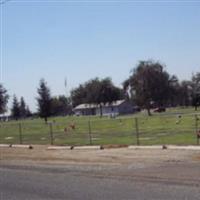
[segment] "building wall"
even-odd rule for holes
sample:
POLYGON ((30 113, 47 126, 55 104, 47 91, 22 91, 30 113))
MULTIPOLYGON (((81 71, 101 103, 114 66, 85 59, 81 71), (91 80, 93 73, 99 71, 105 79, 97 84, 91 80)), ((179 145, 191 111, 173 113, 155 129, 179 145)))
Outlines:
MULTIPOLYGON (((102 107, 102 114, 104 115, 119 114, 119 112, 118 107, 114 106, 116 107, 109 106, 107 107, 102 107)), ((96 115, 100 115, 100 108, 97 108, 96 111, 96 115)))
POLYGON ((133 113, 133 107, 129 102, 125 102, 123 103, 118 107, 119 109, 119 114, 128 114, 133 113))
MULTIPOLYGON (((133 113, 133 109, 132 105, 128 102, 125 102, 120 105, 118 106, 110 106, 104 107, 103 105, 102 110, 102 114, 105 115, 109 115, 116 114, 114 115, 123 114, 128 114, 133 113)), ((100 115, 100 108, 85 108, 83 109, 79 109, 75 110, 75 114, 80 115, 100 115)))
POLYGON ((93 108, 86 108, 84 109, 78 109, 74 111, 76 115, 96 115, 96 110, 93 108))

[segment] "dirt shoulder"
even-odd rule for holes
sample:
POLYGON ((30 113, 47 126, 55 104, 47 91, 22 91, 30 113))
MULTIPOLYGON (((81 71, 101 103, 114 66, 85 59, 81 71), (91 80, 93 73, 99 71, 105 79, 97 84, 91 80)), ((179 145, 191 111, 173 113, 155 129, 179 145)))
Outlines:
POLYGON ((200 151, 184 150, 170 150, 148 149, 142 149, 136 150, 124 148, 113 149, 95 150, 47 150, 47 146, 43 145, 35 145, 33 149, 13 148, 0 148, 0 157, 1 163, 6 162, 15 162, 19 161, 23 163, 33 162, 44 163, 71 164, 80 163, 85 164, 83 163, 92 164, 110 164, 119 165, 135 163, 141 163, 151 165, 159 164, 167 162, 171 162, 175 163, 182 162, 200 162, 200 151))

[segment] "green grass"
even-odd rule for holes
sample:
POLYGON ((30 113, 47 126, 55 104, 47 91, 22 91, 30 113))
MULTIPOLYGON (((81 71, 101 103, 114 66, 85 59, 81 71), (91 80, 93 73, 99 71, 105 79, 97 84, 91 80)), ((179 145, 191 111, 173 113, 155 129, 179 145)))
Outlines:
MULTIPOLYGON (((195 132, 196 128, 194 115, 197 114, 200 119, 200 114, 197 112, 195 113, 193 108, 189 108, 185 109, 181 108, 177 108, 173 109, 168 109, 167 112, 161 114, 155 113, 150 118, 143 112, 137 114, 124 116, 120 116, 115 119, 111 119, 107 117, 90 117, 86 116, 74 117, 76 116, 68 117, 62 117, 48 118, 52 123, 53 130, 54 144, 59 145, 86 145, 90 144, 90 136, 92 139, 92 144, 136 144, 136 130, 135 119, 137 116, 140 136, 140 144, 144 145, 163 144, 192 145, 196 144, 196 136, 195 132), (69 125, 73 123, 75 124, 75 130, 69 130, 69 125), (91 136, 89 133, 89 120, 91 127, 91 136), (67 133, 63 130, 68 127, 67 133), (181 114, 181 120, 177 117, 181 114)), ((20 143, 20 137, 19 124, 21 124, 21 128, 22 142, 25 144, 50 144, 50 125, 44 123, 43 119, 35 119, 31 120, 25 120, 5 122, 1 122, 0 127, 0 143, 20 143)), ((199 123, 199 129, 200 127, 200 121, 199 123)))

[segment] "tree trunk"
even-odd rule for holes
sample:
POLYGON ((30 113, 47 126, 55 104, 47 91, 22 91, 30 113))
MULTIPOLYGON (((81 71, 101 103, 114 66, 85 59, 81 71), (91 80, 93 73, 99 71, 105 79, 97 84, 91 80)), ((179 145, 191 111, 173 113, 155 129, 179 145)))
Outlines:
POLYGON ((100 116, 101 118, 103 114, 102 111, 102 105, 100 103, 100 116))
POLYGON ((147 110, 148 116, 152 116, 151 111, 150 113, 150 108, 148 106, 147 110))
POLYGON ((45 119, 45 123, 47 124, 47 117, 43 118, 45 119))

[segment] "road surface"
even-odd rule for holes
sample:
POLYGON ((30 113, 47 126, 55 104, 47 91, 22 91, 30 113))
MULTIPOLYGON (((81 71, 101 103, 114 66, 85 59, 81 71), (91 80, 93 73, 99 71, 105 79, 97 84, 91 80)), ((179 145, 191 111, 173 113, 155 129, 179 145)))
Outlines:
MULTIPOLYGON (((158 200, 173 199, 179 200, 193 199, 200 200, 200 169, 199 152, 185 151, 154 151, 150 152, 146 151, 139 151, 121 150, 121 156, 126 157, 130 157, 127 161, 123 159, 116 159, 116 153, 120 158, 120 150, 107 150, 99 152, 77 152, 78 155, 82 154, 82 162, 67 162, 55 163, 55 158, 51 161, 45 162, 33 160, 22 160, 18 154, 18 159, 9 160, 9 152, 7 160, 5 155, 1 156, 0 175, 0 182, 1 200, 21 200, 25 199, 32 200, 50 200, 54 199, 63 200, 91 200, 95 199, 112 200, 129 200, 134 199, 138 200, 147 199, 158 200), (83 155, 88 156, 94 155, 95 162, 84 162, 83 155), (94 154, 102 162, 96 162, 94 154), (174 154, 180 155, 175 159, 174 154), (101 159, 103 155, 106 157, 105 160, 101 159), (107 163, 110 158, 111 164, 107 163), (134 159, 130 159, 132 155, 134 159)), ((67 155, 72 153, 65 152, 67 155)))

